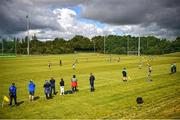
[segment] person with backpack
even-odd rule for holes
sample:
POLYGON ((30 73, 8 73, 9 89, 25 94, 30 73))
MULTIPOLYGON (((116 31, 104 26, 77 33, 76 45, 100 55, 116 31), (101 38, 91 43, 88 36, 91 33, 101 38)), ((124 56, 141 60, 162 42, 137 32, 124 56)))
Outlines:
POLYGON ((29 92, 29 99, 30 101, 34 100, 35 86, 35 85, 31 79, 28 86, 29 92))
POLYGON ((51 95, 54 94, 55 95, 56 94, 55 87, 55 80, 52 76, 50 80, 51 88, 51 95))
POLYGON ((8 105, 12 106, 12 102, 14 98, 15 105, 17 105, 17 101, 16 90, 17 89, 15 85, 15 83, 11 83, 13 84, 9 87, 9 92, 10 100, 10 104, 8 105))
POLYGON ((94 82, 95 78, 93 74, 91 72, 90 74, 90 79, 89 77, 90 85, 90 90, 92 93, 95 89, 94 86, 94 82))
POLYGON ((123 81, 126 82, 127 80, 127 72, 126 68, 123 68, 122 73, 123 77, 123 81))
POLYGON ((51 98, 51 84, 47 81, 49 80, 45 80, 45 83, 43 87, 44 87, 44 91, 46 96, 46 100, 47 99, 51 98))
POLYGON ((63 78, 61 78, 60 85, 60 95, 64 95, 64 82, 63 78))
POLYGON ((77 91, 77 80, 75 75, 74 74, 71 80, 72 91, 74 92, 77 91))

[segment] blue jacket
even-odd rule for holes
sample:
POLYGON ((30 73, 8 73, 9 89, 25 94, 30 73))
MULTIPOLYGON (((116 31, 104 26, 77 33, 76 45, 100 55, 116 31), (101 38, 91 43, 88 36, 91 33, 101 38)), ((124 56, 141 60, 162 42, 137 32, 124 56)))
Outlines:
POLYGON ((35 84, 32 82, 30 82, 29 85, 29 92, 31 92, 35 91, 35 84))
POLYGON ((12 85, 9 89, 10 95, 16 96, 16 87, 12 85))

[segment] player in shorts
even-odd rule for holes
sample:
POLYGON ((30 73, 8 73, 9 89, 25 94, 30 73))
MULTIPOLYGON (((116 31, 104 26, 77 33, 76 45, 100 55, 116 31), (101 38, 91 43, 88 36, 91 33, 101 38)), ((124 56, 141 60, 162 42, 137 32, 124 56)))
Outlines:
POLYGON ((29 88, 29 99, 30 101, 34 100, 35 86, 35 85, 32 80, 30 80, 28 88, 29 88))

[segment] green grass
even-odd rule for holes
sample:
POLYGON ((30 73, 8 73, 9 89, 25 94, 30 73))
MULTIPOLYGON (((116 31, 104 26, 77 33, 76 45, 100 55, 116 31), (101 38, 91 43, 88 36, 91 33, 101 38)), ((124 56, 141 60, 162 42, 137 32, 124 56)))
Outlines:
POLYGON ((150 58, 147 56, 140 57, 143 61, 142 69, 138 69, 139 58, 136 56, 120 56, 121 60, 118 64, 117 60, 119 55, 113 55, 111 64, 109 61, 109 55, 96 54, 90 53, 81 53, 77 54, 60 55, 42 56, 29 56, 5 57, 0 58, 0 103, 4 95, 8 95, 8 89, 12 82, 15 82, 17 87, 17 92, 18 102, 25 101, 21 105, 14 107, 10 107, 6 104, 3 108, 0 108, 0 118, 65 118, 78 118, 76 119, 85 118, 105 118, 109 119, 118 118, 171 118, 180 118, 180 71, 179 73, 180 60, 179 53, 171 55, 159 56, 153 56, 153 59, 150 63, 153 69, 152 76, 153 82, 147 82, 147 72, 148 70, 145 61, 150 58), (59 92, 59 80, 63 77, 65 81, 65 88, 66 90, 70 89, 70 80, 73 74, 77 76, 79 87, 79 92, 69 95, 60 96, 59 93, 52 99, 46 101, 43 88, 44 80, 48 79, 49 80, 52 75, 56 80, 56 89, 59 92), (27 87, 30 79, 33 79, 36 85, 36 89, 35 96, 41 96, 38 100, 31 102, 28 99, 28 91, 27 87), (89 73, 92 73, 96 76, 95 85, 96 90, 93 94, 89 90, 89 73), (122 76, 121 72, 123 67, 127 67, 128 75, 133 79, 126 82, 122 82, 122 76), (170 75, 170 64, 175 61, 177 64, 177 73, 170 75), (140 107, 136 103, 136 98, 142 95, 144 102, 140 107), (72 64, 76 57, 79 62, 76 67, 76 70, 72 70, 72 64), (52 61, 52 69, 48 70, 48 61, 52 61), (63 64, 62 68, 59 65, 59 60, 61 57, 63 64))

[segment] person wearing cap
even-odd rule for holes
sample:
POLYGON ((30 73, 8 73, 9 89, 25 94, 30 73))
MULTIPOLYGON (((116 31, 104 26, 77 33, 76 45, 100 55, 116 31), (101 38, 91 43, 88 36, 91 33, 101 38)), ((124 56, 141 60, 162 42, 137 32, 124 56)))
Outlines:
POLYGON ((126 68, 123 68, 122 73, 123 77, 123 81, 127 81, 127 72, 126 68))
POLYGON ((29 99, 30 101, 34 100, 35 86, 35 85, 31 79, 28 86, 29 92, 29 99))
POLYGON ((17 89, 15 85, 15 83, 11 83, 13 84, 9 87, 9 92, 10 100, 10 104, 8 105, 12 106, 12 102, 14 98, 15 105, 17 105, 17 101, 16 90, 17 89))
POLYGON ((46 94, 46 99, 52 98, 51 97, 51 93, 50 95, 51 91, 51 84, 47 81, 49 80, 45 80, 44 88, 45 96, 46 94))
POLYGON ((54 94, 55 95, 56 94, 55 87, 55 80, 52 76, 50 80, 51 88, 51 95, 54 94))

